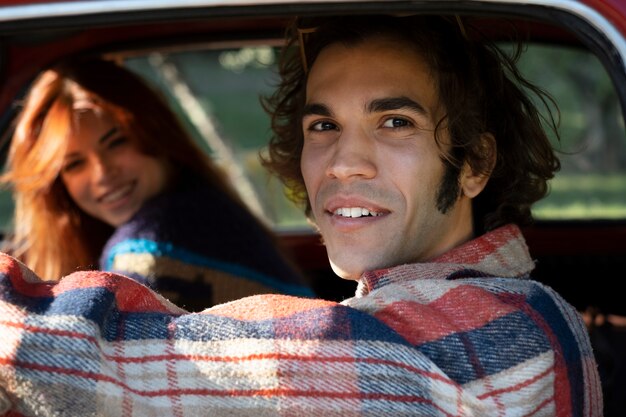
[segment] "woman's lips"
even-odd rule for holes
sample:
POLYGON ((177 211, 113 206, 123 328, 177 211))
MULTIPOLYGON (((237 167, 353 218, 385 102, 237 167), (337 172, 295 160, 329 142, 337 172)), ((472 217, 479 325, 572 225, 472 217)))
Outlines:
POLYGON ((135 186, 135 181, 125 185, 108 192, 101 196, 98 200, 100 203, 109 205, 114 204, 124 199, 131 194, 135 186))

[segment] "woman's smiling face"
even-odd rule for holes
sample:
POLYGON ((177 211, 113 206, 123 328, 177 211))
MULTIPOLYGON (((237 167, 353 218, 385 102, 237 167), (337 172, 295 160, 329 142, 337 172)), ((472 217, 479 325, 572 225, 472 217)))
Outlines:
POLYGON ((125 134, 109 113, 88 108, 76 114, 77 120, 72 133, 69 137, 61 173, 61 179, 74 202, 88 214, 112 226, 116 227, 128 221, 142 206, 146 201, 162 192, 166 188, 170 175, 168 165, 164 160, 142 153, 135 142, 125 134))

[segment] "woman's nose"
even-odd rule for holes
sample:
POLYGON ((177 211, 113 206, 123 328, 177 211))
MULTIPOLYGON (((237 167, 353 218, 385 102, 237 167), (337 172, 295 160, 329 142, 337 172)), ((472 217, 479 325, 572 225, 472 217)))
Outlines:
POLYGON ((336 178, 342 180, 354 179, 358 178, 363 179, 369 179, 375 177, 377 173, 375 161, 375 144, 373 139, 368 137, 367 133, 357 129, 351 130, 344 130, 334 144, 333 154, 326 171, 326 175, 332 178, 336 178))
POLYGON ((93 157, 92 166, 92 180, 95 182, 105 182, 111 179, 118 172, 117 165, 113 159, 109 157, 101 155, 97 155, 93 157))

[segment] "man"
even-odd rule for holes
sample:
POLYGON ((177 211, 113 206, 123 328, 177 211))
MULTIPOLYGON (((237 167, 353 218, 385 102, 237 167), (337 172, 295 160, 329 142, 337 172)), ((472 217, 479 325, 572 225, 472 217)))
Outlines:
POLYGON ((322 233, 334 271, 343 278, 360 280, 356 296, 341 304, 282 296, 256 296, 215 307, 197 315, 185 314, 143 287, 121 277, 94 272, 70 275, 54 287, 30 283, 29 271, 8 257, 1 262, 1 331, 9 343, 0 356, 0 409, 33 415, 40 411, 81 414, 158 414, 379 416, 384 415, 563 415, 600 416, 602 411, 600 384, 585 329, 575 310, 551 290, 526 278, 534 266, 517 225, 530 221, 530 205, 545 194, 545 182, 558 166, 532 104, 510 78, 521 81, 504 58, 468 38, 467 29, 454 20, 414 17, 372 17, 327 19, 292 32, 282 66, 282 84, 268 105, 273 111, 275 135, 266 164, 290 186, 322 233), (293 44, 301 47, 301 55, 289 53, 293 44))

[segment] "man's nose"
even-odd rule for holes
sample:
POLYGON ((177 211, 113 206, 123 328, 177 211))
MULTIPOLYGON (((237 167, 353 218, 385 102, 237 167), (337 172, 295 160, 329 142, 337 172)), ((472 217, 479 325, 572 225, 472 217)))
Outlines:
POLYGON ((341 180, 354 179, 369 179, 375 177, 377 173, 377 168, 375 162, 375 152, 376 148, 375 139, 368 136, 366 132, 361 129, 344 129, 334 145, 333 154, 326 171, 326 175, 332 178, 336 178, 341 180))

